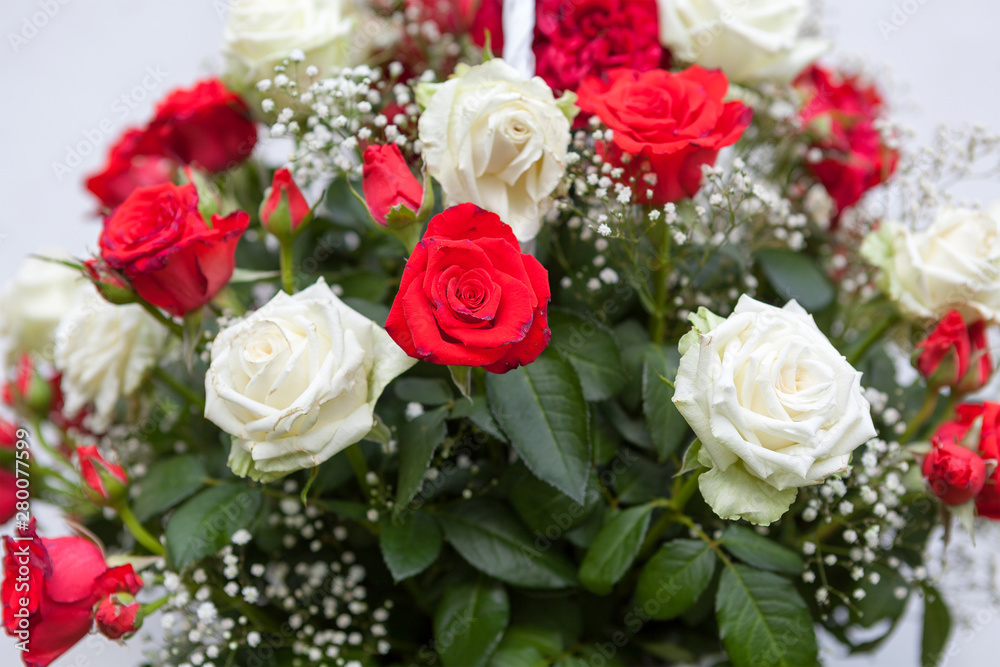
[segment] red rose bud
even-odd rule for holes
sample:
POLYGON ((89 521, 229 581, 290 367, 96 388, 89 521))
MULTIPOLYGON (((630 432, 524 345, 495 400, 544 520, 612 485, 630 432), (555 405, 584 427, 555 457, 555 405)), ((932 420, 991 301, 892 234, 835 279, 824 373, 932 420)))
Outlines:
POLYGON ((962 446, 969 450, 976 451, 986 460, 1000 459, 1000 403, 987 401, 982 404, 961 404, 956 409, 957 418, 941 425, 931 440, 935 444, 950 443, 962 446))
POLYGON ((598 152, 612 164, 625 170, 626 178, 635 178, 635 200, 657 206, 695 196, 701 187, 702 167, 714 165, 719 150, 736 143, 751 122, 753 110, 738 101, 724 102, 729 86, 728 80, 722 72, 694 66, 677 73, 658 69, 643 72, 626 68, 610 70, 601 77, 589 76, 579 85, 577 104, 582 111, 596 115, 613 132, 611 141, 597 143, 598 152))
POLYGON ((923 463, 923 472, 932 492, 948 505, 957 505, 967 502, 975 497, 984 486, 986 471, 985 461, 974 452, 959 445, 946 442, 935 444, 923 463))
POLYGON ((96 446, 77 446, 77 453, 82 481, 82 491, 93 504, 112 506, 124 496, 128 482, 128 476, 121 466, 108 462, 99 452, 96 446))
POLYGON ((95 611, 95 619, 98 630, 110 639, 117 640, 124 636, 132 634, 138 630, 141 625, 140 613, 141 605, 133 596, 127 593, 118 593, 102 599, 95 611))
POLYGON ((176 171, 176 163, 162 154, 156 146, 147 145, 147 149, 154 152, 147 154, 141 153, 139 147, 145 135, 143 130, 133 128, 126 131, 112 148, 103 169, 86 180, 86 188, 96 196, 106 208, 113 209, 119 205, 137 188, 171 181, 176 171))
POLYGON ((920 353, 916 360, 916 368, 932 387, 955 386, 964 378, 969 369, 971 354, 971 343, 968 329, 959 311, 950 311, 939 323, 927 338, 916 346, 920 353))
POLYGON ((257 141, 257 131, 245 102, 216 79, 209 79, 198 83, 191 88, 174 90, 158 104, 154 118, 149 124, 139 144, 141 150, 172 157, 182 164, 192 164, 213 174, 237 166, 249 157, 257 141))
POLYGON ((87 276, 105 299, 111 303, 118 305, 136 302, 135 292, 127 285, 122 276, 98 259, 92 258, 84 262, 84 268, 87 276))
POLYGON ((978 516, 1000 521, 1000 466, 997 466, 974 501, 978 516))
POLYGON ((22 658, 28 667, 46 667, 88 634, 93 624, 93 609, 99 600, 117 592, 137 593, 143 582, 129 565, 109 569, 99 547, 89 540, 75 536, 50 539, 38 537, 33 518, 27 528, 19 529, 20 541, 4 536, 3 584, 0 588, 4 630, 28 647, 22 658), (16 586, 16 582, 24 582, 24 586, 16 586))
POLYGON ((51 386, 37 371, 30 356, 26 353, 22 353, 18 359, 14 381, 8 383, 4 388, 4 401, 18 409, 32 415, 43 417, 47 415, 53 402, 53 394, 51 386))
POLYGON ((970 361, 968 371, 957 385, 955 390, 965 393, 969 393, 980 390, 989 382, 993 369, 993 362, 987 337, 986 325, 985 321, 980 321, 968 326, 968 332, 970 344, 970 361))
POLYGON ((213 215, 209 226, 198 211, 198 193, 193 183, 182 186, 164 184, 138 189, 106 220, 100 240, 101 256, 108 266, 124 274, 140 297, 176 316, 182 316, 205 305, 228 283, 234 269, 236 245, 249 224, 249 217, 244 211, 236 211, 225 217, 213 215))
POLYGON ((280 239, 290 239, 295 237, 311 219, 311 208, 287 169, 282 168, 275 171, 271 186, 266 193, 260 209, 260 218, 263 227, 280 239))
POLYGON ((18 439, 17 434, 17 426, 9 421, 0 418, 0 449, 7 449, 14 450, 18 439))
POLYGON ((414 214, 420 209, 423 196, 423 187, 409 169, 398 146, 394 144, 368 146, 363 155, 363 176, 362 187, 366 204, 373 219, 382 226, 388 226, 390 212, 397 207, 402 207, 414 214))
POLYGON ((17 477, 11 472, 0 467, 0 524, 4 524, 11 520, 17 513, 17 505, 18 501, 17 494, 18 489, 16 485, 17 481, 17 477))
POLYGON ((547 322, 547 308, 550 298, 547 270, 533 257, 522 253, 512 230, 495 214, 466 203, 446 209, 431 220, 422 239, 409 257, 385 326, 390 336, 409 356, 436 364, 460 366, 483 366, 486 371, 500 374, 534 361, 552 338, 547 322))

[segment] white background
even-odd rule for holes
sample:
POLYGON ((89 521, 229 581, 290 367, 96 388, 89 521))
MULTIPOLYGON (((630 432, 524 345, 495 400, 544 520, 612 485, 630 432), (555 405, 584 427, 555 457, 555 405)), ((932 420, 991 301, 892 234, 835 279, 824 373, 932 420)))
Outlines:
MULTIPOLYGON (((144 123, 151 114, 153 103, 171 89, 216 71, 225 0, 172 0, 168 2, 140 2, 136 0, 4 0, 0 5, 0 80, 3 84, 0 120, 3 144, 0 173, 0 283, 10 279, 24 255, 57 245, 79 255, 95 248, 99 227, 92 200, 83 190, 83 177, 100 166, 111 142, 125 127, 144 123), (24 43, 12 44, 11 33, 27 38, 24 43)), ((833 0, 826 9, 826 32, 837 42, 837 55, 857 54, 871 69, 891 68, 896 116, 917 128, 921 142, 927 141, 937 123, 956 125, 979 122, 1000 130, 1000 87, 996 86, 1000 63, 1000 4, 987 0, 833 0)), ((978 622, 960 631, 947 664, 954 666, 996 664, 996 639, 1000 634, 1000 608, 980 608, 978 622)), ((919 665, 920 610, 912 611, 887 647, 877 657, 842 660, 827 655, 828 665, 919 665)), ((105 640, 91 637, 55 665, 137 665, 136 649, 106 648, 105 640)), ((1000 182, 977 183, 964 191, 987 202, 1000 197, 1000 182)), ((0 663, 13 666, 18 659, 10 638, 0 639, 0 663)), ((998 552, 1000 544, 996 530, 979 540, 979 550, 998 552)))

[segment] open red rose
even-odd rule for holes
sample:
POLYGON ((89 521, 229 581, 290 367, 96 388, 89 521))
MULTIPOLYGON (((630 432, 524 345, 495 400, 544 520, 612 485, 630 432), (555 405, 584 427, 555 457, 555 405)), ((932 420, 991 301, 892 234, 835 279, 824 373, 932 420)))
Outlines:
POLYGON ((638 71, 646 71, 660 66, 664 53, 659 41, 658 8, 655 0, 539 0, 536 7, 535 37, 533 45, 536 61, 536 71, 558 95, 565 90, 576 90, 580 82, 588 76, 599 75, 608 69, 628 67, 638 71))
POLYGON ((723 102, 729 86, 724 73, 695 66, 676 73, 658 69, 642 72, 632 69, 618 69, 607 72, 604 77, 587 77, 578 88, 578 105, 583 111, 597 115, 604 124, 613 131, 612 145, 599 144, 598 148, 613 165, 626 167, 626 173, 636 179, 634 190, 638 201, 660 205, 693 196, 700 188, 703 165, 713 165, 720 149, 737 142, 751 122, 752 110, 738 101, 723 102), (646 189, 652 190, 652 197, 646 197, 646 189), (630 161, 623 160, 623 155, 632 156, 630 161))
POLYGON ((919 353, 916 360, 916 368, 932 387, 949 386, 961 392, 968 392, 980 389, 988 382, 992 369, 984 322, 967 325, 959 312, 951 310, 935 328, 929 336, 917 346, 919 353))
POLYGON ((209 226, 198 211, 198 192, 193 184, 178 186, 169 183, 136 190, 105 222, 100 241, 101 255, 108 266, 125 274, 136 292, 145 300, 177 316, 181 316, 206 304, 229 280, 235 267, 235 250, 239 239, 249 224, 249 217, 244 211, 237 211, 225 217, 214 215, 209 226))
POLYGON ((145 131, 134 128, 125 131, 111 150, 102 170, 88 178, 86 182, 86 188, 97 197, 106 208, 113 209, 122 203, 135 188, 171 181, 176 171, 177 166, 175 162, 160 154, 145 154, 138 151, 145 131))
POLYGON ((956 505, 964 503, 974 498, 984 486, 986 469, 983 459, 974 452, 950 442, 936 442, 924 461, 922 470, 932 492, 948 505, 956 505))
POLYGON ((475 44, 481 48, 485 46, 487 30, 490 34, 491 50, 499 56, 503 49, 502 10, 503 0, 406 0, 405 4, 408 10, 417 12, 417 21, 421 23, 428 21, 435 23, 441 32, 456 35, 468 33, 475 44))
POLYGON ((86 539, 73 536, 50 539, 38 537, 33 519, 27 528, 19 530, 21 541, 5 536, 4 576, 0 591, 5 631, 19 641, 27 640, 28 651, 23 656, 26 667, 45 667, 87 635, 93 624, 95 603, 116 592, 138 593, 143 581, 135 574, 131 565, 109 568, 98 546, 86 539))
POLYGON ((867 191, 888 179, 896 169, 899 156, 897 151, 887 146, 876 128, 876 123, 883 111, 883 100, 874 86, 862 84, 857 77, 841 76, 836 72, 814 65, 801 74, 794 83, 806 101, 798 114, 804 129, 812 139, 812 146, 822 152, 822 158, 817 162, 808 163, 809 168, 826 189, 837 205, 838 214, 832 223, 835 225, 842 211, 858 202, 867 191))
POLYGON ((363 174, 362 187, 366 204, 373 219, 379 224, 385 226, 391 208, 401 204, 415 212, 419 210, 423 195, 423 187, 410 171, 398 146, 394 144, 370 145, 365 149, 363 157, 363 174))
POLYGON ((236 166, 250 157, 257 140, 257 131, 246 104, 237 94, 229 90, 217 78, 199 82, 189 89, 175 89, 157 105, 155 116, 144 132, 138 148, 145 152, 169 156, 184 164, 192 164, 210 172, 219 172, 236 166))
POLYGON ((411 357, 437 364, 484 367, 488 372, 503 373, 535 360, 549 342, 552 334, 547 324, 547 307, 550 297, 547 272, 533 256, 522 254, 512 230, 495 214, 468 203, 449 208, 431 220, 425 233, 407 263, 385 327, 390 336, 411 357))

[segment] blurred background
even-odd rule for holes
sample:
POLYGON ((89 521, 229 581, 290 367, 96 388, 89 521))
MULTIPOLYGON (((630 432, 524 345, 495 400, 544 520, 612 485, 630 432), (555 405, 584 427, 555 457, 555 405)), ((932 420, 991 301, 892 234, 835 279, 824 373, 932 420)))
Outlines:
MULTIPOLYGON (((60 247, 80 257, 96 250, 100 224, 93 200, 83 188, 84 176, 99 168, 111 143, 126 128, 146 122, 156 101, 172 89, 219 70, 218 52, 227 0, 173 0, 169 3, 126 0, 5 0, 0 6, 0 79, 8 90, 0 110, 4 158, 0 163, 2 194, 0 220, 0 284, 10 279, 26 254, 60 247)), ((981 123, 996 131, 1000 126, 1000 89, 994 79, 1000 67, 1000 41, 996 37, 1000 4, 980 0, 834 0, 821 9, 824 31, 837 45, 829 62, 858 62, 882 81, 897 120, 915 128, 917 144, 929 143, 937 124, 959 126, 981 123)), ((976 550, 962 534, 948 549, 948 573, 939 587, 958 608, 952 643, 939 667, 996 664, 995 638, 1000 635, 1000 607, 990 601, 983 586, 992 579, 994 588, 1000 587, 1000 574, 991 570, 988 555, 1000 554, 1000 526, 990 525, 978 535, 976 550)), ((825 642, 824 663, 834 667, 890 666, 918 666, 922 610, 919 603, 903 619, 891 640, 874 656, 846 658, 831 641, 825 642)), ((126 649, 98 637, 90 637, 58 661, 57 665, 124 667, 141 662, 141 642, 133 640, 126 649)), ((994 180, 965 184, 959 194, 986 203, 1000 198, 1000 182, 994 180)), ((21 661, 10 637, 0 635, 0 664, 13 667, 21 661)), ((35 510, 45 532, 66 532, 55 512, 35 510)), ((140 634, 158 635, 154 616, 140 634)))

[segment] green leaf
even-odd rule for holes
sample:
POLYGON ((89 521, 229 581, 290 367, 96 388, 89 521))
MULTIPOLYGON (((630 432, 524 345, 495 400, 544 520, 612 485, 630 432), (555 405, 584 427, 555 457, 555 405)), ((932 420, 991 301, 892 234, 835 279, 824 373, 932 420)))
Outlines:
POLYGON ((394 381, 391 385, 397 397, 404 401, 415 402, 425 405, 438 405, 449 403, 454 399, 449 386, 445 381, 437 379, 419 378, 401 378, 394 381))
POLYGON ((435 645, 444 667, 484 667, 499 644, 509 621, 510 611, 508 596, 501 583, 488 581, 481 577, 476 583, 462 583, 447 589, 438 605, 434 620, 434 631, 435 645))
POLYGON ((943 653, 948 641, 952 625, 952 618, 946 603, 939 591, 931 586, 924 586, 924 611, 921 647, 921 667, 936 667, 942 663, 943 653))
POLYGON ((431 412, 424 413, 406 424, 400 429, 399 450, 400 465, 396 499, 396 510, 401 511, 419 491, 428 467, 436 449, 444 441, 447 431, 444 420, 448 408, 439 408, 431 412))
POLYGON ((548 321, 552 334, 550 347, 572 365, 579 378, 585 399, 589 401, 600 401, 614 396, 623 387, 625 380, 620 352, 611 333, 601 325, 582 318, 567 311, 549 310, 548 321))
POLYGON ((495 418, 527 466, 535 475, 559 489, 578 502, 582 502, 590 468, 590 451, 586 402, 572 367, 554 354, 544 354, 532 363, 501 375, 488 374, 486 385, 490 406, 495 418))
POLYGON ((563 642, 559 632, 553 630, 537 627, 512 626, 506 632, 500 644, 489 663, 491 667, 544 667, 546 658, 554 658, 563 651, 563 642))
POLYGON ((777 667, 798 667, 817 664, 818 652, 815 633, 809 609, 793 585, 778 575, 739 564, 723 569, 716 598, 716 612, 720 636, 734 667, 754 667, 765 664, 777 667))
POLYGON ((581 582, 590 590, 601 595, 609 593, 614 585, 625 573, 635 559, 649 526, 652 506, 647 505, 624 510, 609 520, 592 543, 581 565, 579 574, 581 582))
POLYGON ((464 398, 471 400, 472 394, 472 369, 467 366, 449 366, 449 373, 455 386, 464 398))
POLYGON ((649 435, 659 460, 664 461, 670 457, 683 442, 688 433, 688 424, 672 402, 674 391, 662 378, 672 379, 676 374, 677 367, 676 350, 672 350, 674 359, 663 358, 647 360, 643 365, 642 384, 644 412, 646 416, 649 435))
POLYGON ((259 282, 266 281, 277 281, 280 277, 280 271, 274 270, 258 270, 244 269, 236 267, 233 272, 228 284, 238 284, 259 282))
POLYGON ((554 540, 583 521, 591 512, 600 500, 600 495, 595 484, 588 487, 584 503, 578 503, 557 489, 533 476, 527 470, 519 469, 508 494, 514 508, 530 529, 544 535, 549 539, 554 540), (551 532, 555 532, 556 536, 551 538, 551 532))
POLYGON ((819 311, 831 304, 835 296, 835 290, 825 273, 812 258, 804 254, 785 249, 769 248, 757 251, 755 261, 776 292, 785 300, 794 299, 809 312, 819 311))
POLYGON ((207 473, 202 463, 194 456, 187 455, 170 458, 157 463, 147 474, 132 485, 130 492, 133 512, 140 522, 144 522, 153 516, 170 508, 189 497, 204 486, 207 473))
POLYGON ((236 531, 249 527, 256 517, 261 505, 262 497, 258 489, 240 484, 223 484, 206 489, 184 503, 171 515, 165 530, 167 554, 173 567, 179 569, 196 560, 215 553, 229 543, 232 536, 236 531))
POLYGON ((715 568, 716 558, 714 550, 702 540, 676 539, 664 545, 645 565, 638 580, 636 591, 636 603, 652 618, 659 620, 672 619, 689 609, 696 602, 710 582, 715 568))
POLYGON ((420 573, 433 563, 439 555, 442 544, 441 530, 432 517, 420 511, 410 511, 398 516, 392 516, 383 523, 380 541, 383 558, 395 581, 400 581, 420 573))
POLYGON ((748 564, 758 568, 795 576, 800 575, 804 568, 804 561, 794 552, 744 526, 734 525, 729 526, 722 534, 719 541, 732 554, 748 564))
POLYGON ((557 589, 576 585, 575 571, 570 563, 550 549, 535 548, 535 538, 506 506, 494 501, 480 499, 455 503, 443 509, 436 515, 452 547, 470 564, 483 572, 508 583, 529 588, 557 589))

